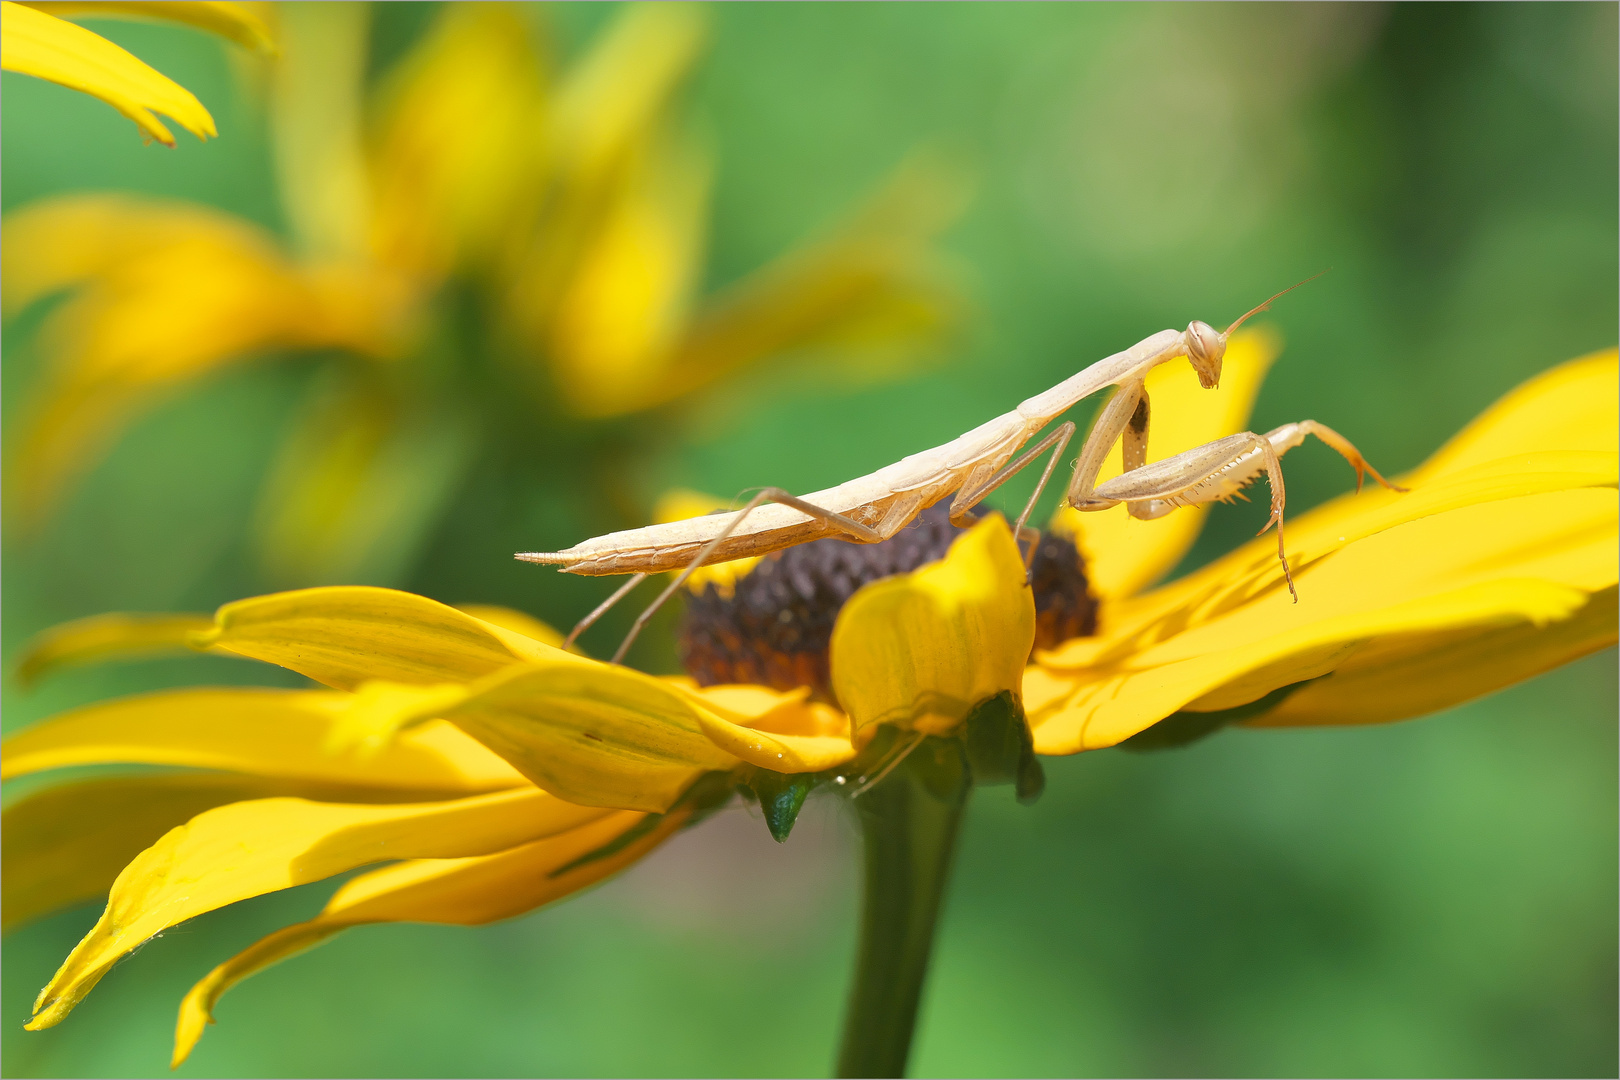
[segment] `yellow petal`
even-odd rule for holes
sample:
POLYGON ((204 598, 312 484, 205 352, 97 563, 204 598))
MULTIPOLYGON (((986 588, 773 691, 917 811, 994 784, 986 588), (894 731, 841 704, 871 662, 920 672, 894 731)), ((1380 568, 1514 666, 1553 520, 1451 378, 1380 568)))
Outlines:
MULTIPOLYGON (((1297 575, 1301 597, 1297 605, 1273 582, 1261 587, 1235 586, 1199 571, 1204 590, 1181 603, 1150 611, 1146 604, 1114 634, 1061 649, 1064 665, 1042 664, 1057 684, 1037 687, 1045 706, 1031 712, 1038 751, 1057 754, 1113 744, 1181 708, 1213 712, 1255 700, 1272 691, 1355 663, 1367 678, 1375 678, 1362 659, 1398 670, 1402 657, 1418 657, 1465 637, 1488 641, 1495 632, 1556 623, 1579 613, 1589 596, 1616 584, 1616 493, 1578 488, 1460 506, 1357 538, 1303 567, 1297 575)), ((1451 704, 1500 685, 1477 668, 1463 669, 1442 694, 1451 704)), ((1423 699, 1422 691, 1391 690, 1392 701, 1423 699)), ((1435 483, 1433 488, 1489 470, 1484 466, 1435 483)))
POLYGON ((1527 679, 1617 642, 1616 588, 1599 591, 1570 618, 1543 627, 1528 622, 1481 632, 1469 631, 1432 635, 1416 641, 1405 635, 1366 644, 1327 676, 1299 689, 1273 708, 1246 724, 1267 727, 1391 722, 1439 711, 1527 679))
POLYGON ((24 5, 64 18, 82 17, 128 19, 147 19, 178 23, 211 32, 257 52, 274 53, 275 45, 266 16, 268 5, 263 3, 230 2, 225 0, 50 0, 30 0, 24 5))
POLYGON ((782 773, 818 772, 850 761, 857 753, 850 737, 848 718, 832 707, 808 700, 808 686, 784 693, 756 685, 729 685, 698 687, 691 679, 673 677, 663 680, 704 706, 698 714, 703 733, 718 747, 748 763, 782 773))
POLYGON ((118 959, 164 928, 240 900, 321 879, 368 863, 403 858, 456 858, 486 854, 564 832, 603 816, 602 810, 571 805, 532 787, 438 803, 377 806, 312 802, 290 797, 236 803, 206 811, 170 832, 130 863, 113 884, 106 911, 39 995, 29 1029, 36 1030, 59 1023, 118 959))
POLYGON ((27 687, 45 674, 64 667, 96 663, 111 659, 130 659, 190 651, 189 640, 193 633, 211 628, 213 621, 211 616, 200 614, 148 615, 114 613, 89 617, 60 624, 38 634, 27 644, 15 670, 18 682, 27 687))
POLYGON ((254 533, 258 559, 270 581, 290 586, 394 576, 416 556, 470 462, 476 437, 469 424, 422 401, 401 400, 397 387, 375 370, 332 372, 333 378, 315 387, 288 438, 282 443, 260 499, 254 533))
POLYGON ((7 737, 0 753, 0 776, 9 779, 55 768, 120 763, 226 770, 251 775, 419 793, 420 798, 521 786, 524 780, 494 754, 448 724, 423 725, 399 737, 368 758, 328 753, 325 747, 339 718, 355 699, 350 695, 330 692, 235 688, 199 688, 140 695, 74 709, 7 737))
POLYGON ((335 586, 266 595, 225 605, 216 614, 216 628, 193 639, 197 647, 211 647, 290 668, 327 685, 347 690, 373 679, 420 685, 473 680, 516 662, 570 657, 540 642, 413 593, 371 587, 335 586))
POLYGON ((1620 361, 1614 348, 1563 364, 1520 385, 1470 423, 1407 479, 1417 487, 1440 476, 1525 452, 1564 450, 1577 451, 1613 451, 1620 432, 1620 361))
POLYGON ((459 683, 432 684, 423 686, 401 684, 379 679, 363 683, 334 710, 336 720, 325 741, 327 752, 336 755, 352 753, 363 758, 372 757, 391 744, 400 732, 433 719, 464 701, 469 693, 468 685, 459 683))
POLYGON ((475 684, 464 701, 441 714, 507 760, 533 782, 563 798, 583 804, 660 812, 668 809, 702 772, 734 768, 738 760, 709 739, 704 724, 717 719, 682 693, 658 679, 627 668, 555 654, 561 658, 508 668, 475 684))
POLYGON ((6 807, 3 818, 3 911, 6 930, 73 904, 104 897, 120 871, 136 856, 170 830, 207 809, 238 801, 288 793, 288 785, 257 777, 194 773, 153 776, 106 778, 56 786, 30 794, 6 807))
POLYGON ((1530 623, 1539 626, 1571 616, 1587 599, 1580 590, 1531 579, 1511 579, 1486 583, 1375 610, 1305 623, 1278 617, 1277 632, 1261 641, 1150 666, 1146 662, 1074 676, 1070 694, 1043 714, 1030 716, 1037 753, 1064 754, 1114 745, 1186 706, 1197 704, 1214 711, 1257 699, 1278 688, 1321 676, 1343 662, 1366 642, 1396 635, 1419 636, 1530 623), (1230 685, 1230 693, 1216 692, 1230 685))
POLYGON ((695 149, 659 139, 634 161, 604 197, 610 202, 591 229, 553 312, 548 345, 555 381, 576 413, 586 416, 613 416, 642 409, 662 379, 687 316, 698 278, 712 169, 695 149))
POLYGON ((1007 689, 1018 695, 1035 630, 1034 607, 1022 560, 1006 521, 992 515, 955 540, 945 558, 913 572, 870 583, 856 592, 840 611, 829 646, 833 689, 858 732, 876 723, 902 724, 938 734, 957 725, 976 704, 1007 689))
MULTIPOLYGON (((1267 327, 1238 332, 1228 345, 1219 389, 1203 390, 1191 365, 1179 362, 1158 366, 1145 379, 1151 407, 1149 460, 1160 460, 1245 429, 1262 381, 1281 348, 1279 337, 1267 327)), ((1049 526, 1057 533, 1074 536, 1083 555, 1091 593, 1100 599, 1116 599, 1137 593, 1170 572, 1192 546, 1206 518, 1209 507, 1184 508, 1156 521, 1131 519, 1122 505, 1105 511, 1084 513, 1068 508, 1060 509, 1049 526)), ((1123 452, 1117 443, 1098 476, 1099 483, 1121 474, 1123 452)))
POLYGON ((847 358, 848 373, 866 382, 892 374, 917 347, 937 341, 953 326, 962 302, 929 246, 930 239, 952 221, 965 203, 965 186, 941 167, 913 161, 904 166, 867 209, 832 237, 786 254, 725 290, 696 314, 655 380, 648 381, 635 397, 625 396, 615 411, 628 412, 670 402, 764 358, 817 347, 847 358))
POLYGON ((645 823, 644 814, 617 812, 561 835, 488 856, 450 860, 421 860, 401 863, 356 877, 342 886, 318 917, 270 935, 214 969, 191 989, 179 1010, 173 1066, 183 1063, 212 1019, 218 999, 237 982, 348 927, 374 922, 410 922, 475 925, 515 916, 583 889, 637 861, 680 829, 691 818, 688 810, 670 813, 612 854, 582 862, 583 858, 614 843, 645 823))
POLYGON ((583 190, 593 190, 603 173, 618 166, 624 157, 641 144, 667 106, 669 99, 696 59, 705 32, 702 10, 693 4, 650 4, 624 6, 613 24, 579 64, 569 72, 559 91, 552 122, 559 166, 567 182, 583 190))
POLYGON ((69 197, 32 207, 9 220, 4 256, 7 307, 14 308, 53 289, 78 284, 79 289, 44 318, 37 341, 48 366, 31 391, 8 462, 6 499, 26 524, 38 521, 70 481, 100 455, 135 413, 189 381, 267 348, 325 346, 382 356, 395 348, 398 296, 393 282, 334 270, 303 270, 288 263, 265 231, 214 211, 130 197, 69 197))
POLYGON ((363 100, 370 40, 371 5, 350 3, 277 4, 276 14, 283 50, 270 69, 270 131, 278 192, 286 220, 301 255, 311 259, 361 263, 370 257, 368 229, 371 219, 371 189, 363 149, 363 100))
MULTIPOLYGON (((1486 520, 1495 537, 1452 536, 1453 524, 1442 525, 1441 552, 1423 551, 1391 572, 1372 571, 1380 581, 1404 581, 1452 548, 1465 553, 1490 549, 1494 542, 1512 543, 1528 531, 1551 543, 1568 529, 1600 528, 1614 496, 1597 489, 1615 486, 1620 459, 1614 452, 1570 451, 1522 454, 1445 474, 1405 494, 1378 489, 1341 497, 1311 511, 1287 525, 1288 551, 1302 589, 1301 606, 1314 611, 1333 598, 1322 594, 1323 585, 1303 586, 1317 564, 1328 562, 1337 552, 1390 530, 1439 515, 1453 522, 1486 520), (1548 504, 1515 509, 1515 501, 1535 497, 1551 498, 1548 504), (1516 513, 1551 515, 1535 519, 1498 520, 1516 513)), ((1277 596, 1285 591, 1273 537, 1257 539, 1188 576, 1150 594, 1103 607, 1103 635, 1072 641, 1042 657, 1043 663, 1060 668, 1094 665, 1146 638, 1152 641, 1191 625, 1196 626, 1263 595, 1277 596)), ((1376 595, 1352 584, 1343 587, 1367 597, 1376 595)))
POLYGON ((174 137, 154 113, 165 114, 202 140, 218 134, 212 117, 193 94, 111 42, 83 28, 38 10, 8 1, 0 5, 0 67, 55 82, 102 99, 133 121, 146 137, 174 147, 174 137))
POLYGON ((544 146, 541 115, 544 95, 539 59, 532 44, 529 20, 508 4, 446 4, 434 25, 385 83, 371 172, 374 182, 373 246, 380 260, 433 279, 458 266, 489 261, 509 243, 514 221, 537 196, 544 146))
MULTIPOLYGON (((702 516, 718 511, 740 509, 735 502, 689 489, 675 489, 663 495, 654 507, 653 522, 660 524, 702 516)), ((707 564, 694 571, 687 580, 686 588, 698 595, 712 584, 722 597, 729 599, 733 594, 737 580, 754 568, 761 557, 750 557, 726 562, 707 564)))
POLYGON ((516 633, 560 650, 565 639, 564 634, 541 620, 527 613, 503 606, 480 604, 459 604, 457 609, 479 620, 516 633))

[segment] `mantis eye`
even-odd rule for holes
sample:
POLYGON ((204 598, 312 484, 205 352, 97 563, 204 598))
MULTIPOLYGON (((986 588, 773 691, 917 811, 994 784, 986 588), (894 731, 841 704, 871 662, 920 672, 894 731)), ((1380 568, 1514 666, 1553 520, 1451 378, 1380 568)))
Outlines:
POLYGON ((1189 359, 1197 374, 1204 389, 1214 389, 1219 382, 1227 339, 1208 324, 1200 321, 1192 321, 1184 335, 1189 359))

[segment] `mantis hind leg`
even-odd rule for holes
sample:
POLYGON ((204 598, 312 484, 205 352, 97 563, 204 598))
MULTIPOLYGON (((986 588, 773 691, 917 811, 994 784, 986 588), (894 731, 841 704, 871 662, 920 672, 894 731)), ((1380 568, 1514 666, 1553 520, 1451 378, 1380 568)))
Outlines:
MULTIPOLYGON (((881 541, 884 537, 879 531, 846 516, 807 502, 780 488, 768 487, 756 493, 719 534, 705 544, 691 561, 679 574, 637 618, 612 657, 612 664, 621 663, 630 646, 651 618, 709 557, 722 542, 730 537, 752 511, 764 503, 773 502, 801 511, 838 529, 861 541, 870 543, 881 541)), ((647 575, 640 573, 586 619, 593 622, 647 575)))

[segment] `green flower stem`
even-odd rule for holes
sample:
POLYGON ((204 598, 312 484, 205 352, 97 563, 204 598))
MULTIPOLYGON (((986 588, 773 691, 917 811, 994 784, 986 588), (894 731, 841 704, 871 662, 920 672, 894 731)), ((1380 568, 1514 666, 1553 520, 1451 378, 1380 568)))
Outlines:
POLYGON ((865 850, 865 890, 857 964, 837 1066, 838 1077, 899 1077, 904 1075, 939 912, 971 784, 960 741, 927 738, 880 783, 854 800, 863 829, 865 850))

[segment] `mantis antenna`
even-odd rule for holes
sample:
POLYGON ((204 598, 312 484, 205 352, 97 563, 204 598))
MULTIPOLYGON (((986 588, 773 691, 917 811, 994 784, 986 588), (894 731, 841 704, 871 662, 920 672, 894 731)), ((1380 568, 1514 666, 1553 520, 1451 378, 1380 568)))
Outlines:
POLYGON ((1230 325, 1221 335, 1224 338, 1230 337, 1249 318, 1261 312, 1268 310, 1274 301, 1306 284, 1324 275, 1330 271, 1330 267, 1283 290, 1247 312, 1230 325))

